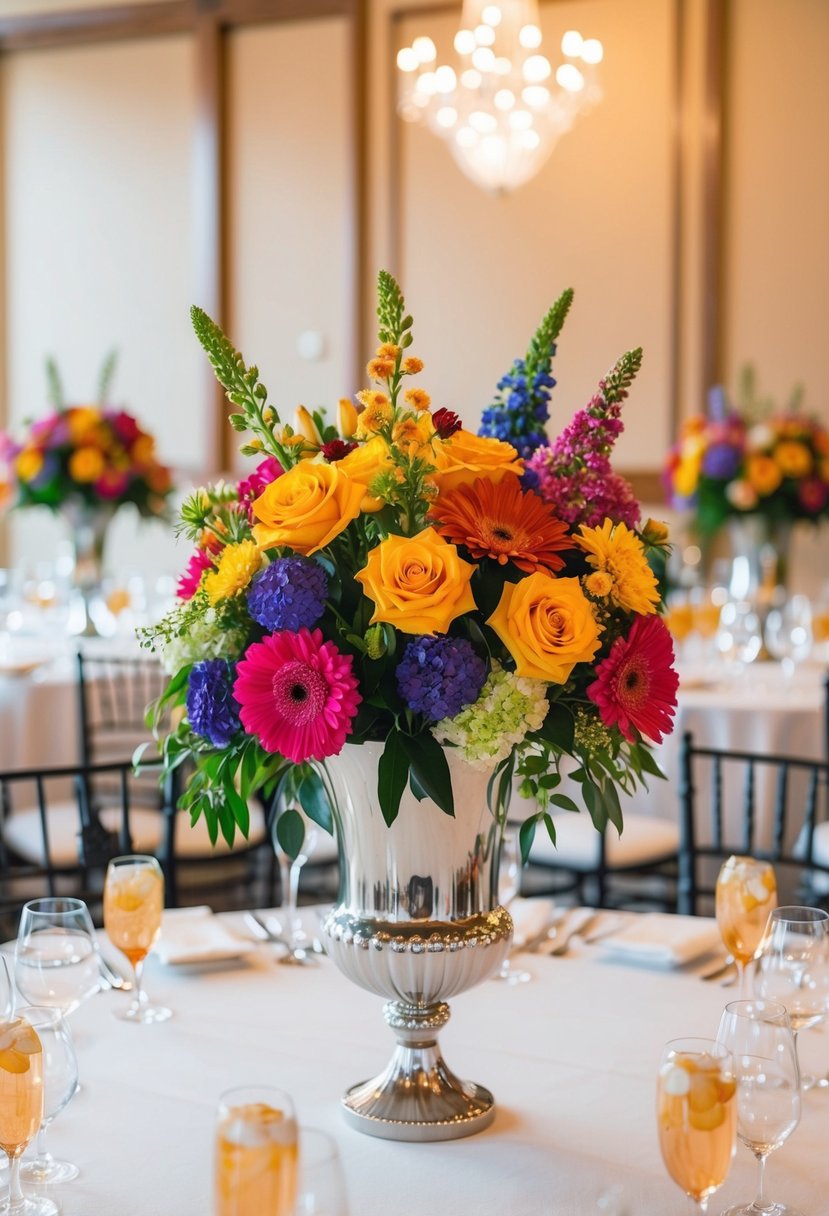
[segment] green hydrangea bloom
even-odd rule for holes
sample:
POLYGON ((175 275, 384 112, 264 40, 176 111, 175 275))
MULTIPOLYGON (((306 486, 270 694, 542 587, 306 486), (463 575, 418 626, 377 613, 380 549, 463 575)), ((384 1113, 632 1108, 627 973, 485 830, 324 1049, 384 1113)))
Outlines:
POLYGON ((506 758, 515 745, 522 743, 528 733, 541 727, 549 708, 546 693, 546 683, 532 679, 520 678, 493 662, 493 667, 477 700, 454 717, 441 720, 431 730, 438 742, 447 742, 457 746, 466 762, 476 768, 488 768, 506 758))

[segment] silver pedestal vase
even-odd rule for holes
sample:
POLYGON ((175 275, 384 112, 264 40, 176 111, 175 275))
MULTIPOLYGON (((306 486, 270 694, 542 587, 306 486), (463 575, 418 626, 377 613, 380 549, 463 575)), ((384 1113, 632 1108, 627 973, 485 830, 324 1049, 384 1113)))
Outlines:
POLYGON ((490 773, 472 770, 449 749, 456 815, 447 817, 431 800, 417 801, 407 787, 396 822, 389 828, 383 820, 377 793, 377 767, 383 744, 346 745, 340 755, 324 762, 340 848, 340 899, 323 924, 328 952, 341 971, 356 984, 387 999, 384 1015, 398 1042, 384 1072, 349 1089, 342 1100, 349 1123, 367 1134, 394 1140, 420 1141, 456 1139, 480 1131, 491 1123, 495 1111, 493 1095, 481 1085, 456 1078, 442 1058, 436 1036, 449 1017, 448 999, 482 982, 498 970, 511 945, 513 925, 507 910, 497 904, 498 863, 506 806, 489 807, 486 794, 490 773))
POLYGON ((98 636, 91 609, 92 601, 101 588, 104 552, 108 530, 117 509, 110 504, 92 505, 76 502, 66 502, 60 509, 69 526, 74 555, 73 572, 73 584, 82 613, 73 632, 80 636, 89 637, 98 636))

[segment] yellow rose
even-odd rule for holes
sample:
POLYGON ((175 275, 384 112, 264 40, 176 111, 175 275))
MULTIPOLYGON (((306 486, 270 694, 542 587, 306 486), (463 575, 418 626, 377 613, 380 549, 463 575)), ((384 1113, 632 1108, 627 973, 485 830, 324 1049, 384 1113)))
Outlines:
POLYGON ((73 452, 68 461, 68 469, 70 477, 78 483, 91 483, 98 480, 104 472, 105 462, 99 449, 89 446, 79 448, 73 452))
POLYGON ((354 577, 363 584, 365 594, 375 603, 375 611, 370 623, 389 622, 405 634, 430 634, 446 631, 453 619, 476 608, 469 583, 475 567, 458 556, 457 548, 448 542, 430 526, 412 537, 390 536, 369 552, 367 565, 354 577))
POLYGON ((803 444, 794 440, 790 440, 778 443, 774 451, 774 456, 784 476, 797 479, 805 476, 811 472, 812 466, 812 457, 808 448, 803 444))
POLYGON ((697 456, 682 458, 673 474, 675 492, 683 497, 689 497, 696 491, 701 465, 701 459, 697 456))
POLYGON ((303 555, 310 555, 327 545, 357 517, 366 486, 343 475, 335 464, 330 465, 303 461, 267 485, 262 494, 253 502, 253 513, 259 521, 252 528, 254 538, 261 549, 286 546, 303 555))
POLYGON ((44 462, 44 456, 41 449, 34 447, 29 447, 22 450, 15 459, 15 470, 20 481, 27 482, 31 481, 40 473, 44 462))
POLYGON ((517 675, 558 684, 566 683, 577 663, 591 661, 599 648, 601 627, 595 619, 577 578, 552 578, 545 573, 535 572, 516 584, 505 583, 499 605, 488 621, 515 660, 517 675))
POLYGON ((500 482, 505 475, 522 475, 524 466, 515 449, 509 444, 493 438, 482 438, 461 428, 448 439, 434 444, 434 463, 437 471, 430 476, 437 484, 442 494, 462 484, 471 484, 477 477, 483 477, 495 483, 500 482))
POLYGON ((66 412, 66 418, 72 442, 76 444, 80 442, 101 423, 101 413, 96 407, 77 406, 69 408, 66 412))
POLYGON ((759 495, 765 497, 775 492, 781 484, 782 474, 780 467, 771 457, 763 455, 752 455, 747 458, 745 474, 746 478, 754 491, 759 495))
POLYGON ((645 523, 642 532, 642 536, 645 541, 652 545, 663 545, 667 543, 669 535, 669 529, 666 522, 649 517, 645 523))

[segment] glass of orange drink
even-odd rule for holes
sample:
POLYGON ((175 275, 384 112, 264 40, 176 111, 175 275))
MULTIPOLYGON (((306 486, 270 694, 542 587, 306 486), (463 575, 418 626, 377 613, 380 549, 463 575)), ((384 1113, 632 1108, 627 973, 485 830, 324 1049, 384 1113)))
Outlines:
POLYGON ((660 1147, 664 1163, 671 1177, 694 1202, 698 1211, 704 1214, 708 1209, 708 1201, 726 1179, 735 1150, 737 1121, 736 1082, 731 1053, 715 1040, 691 1038, 672 1040, 663 1049, 658 1075, 657 1108, 660 1147))
POLYGON ((161 1022, 171 1017, 171 1009, 151 1004, 142 985, 142 976, 145 959, 159 936, 164 899, 164 877, 157 859, 147 855, 128 855, 111 859, 107 869, 104 890, 104 926, 111 943, 126 956, 134 973, 132 1000, 128 1007, 116 1009, 116 1015, 126 1020, 142 1023, 161 1022))
POLYGON ((37 1033, 28 1021, 21 1017, 12 1017, 0 1023, 0 1143, 9 1160, 8 1194, 0 1205, 0 1213, 16 1216, 57 1216, 58 1206, 46 1197, 30 1197, 23 1194, 20 1179, 20 1157, 41 1125, 44 1109, 44 1078, 42 1046, 37 1033))
POLYGON ((289 1095, 279 1089, 263 1086, 233 1088, 223 1094, 219 1102, 215 1157, 215 1216, 292 1216, 296 1197, 297 1177, 297 1127, 293 1103, 289 1095))
POLYGON ((753 969, 748 966, 758 957, 769 915, 777 906, 777 891, 774 870, 770 863, 749 857, 732 855, 723 863, 717 879, 715 896, 718 927, 724 945, 734 959, 740 979, 741 999, 750 999, 753 986, 753 969))

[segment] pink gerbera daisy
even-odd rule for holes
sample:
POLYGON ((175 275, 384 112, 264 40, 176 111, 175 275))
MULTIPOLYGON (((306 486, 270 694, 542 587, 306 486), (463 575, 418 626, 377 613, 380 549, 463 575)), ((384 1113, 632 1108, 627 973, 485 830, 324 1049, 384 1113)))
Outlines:
POLYGON ((178 580, 177 587, 177 598, 184 600, 190 600, 199 588, 204 571, 213 568, 213 564, 208 554, 204 550, 198 549, 190 558, 185 571, 178 580))
POLYGON ((256 737, 266 751, 277 752, 297 764, 310 759, 322 760, 341 751, 361 698, 357 690, 358 682, 352 671, 352 657, 341 654, 332 642, 324 642, 321 631, 303 628, 296 632, 284 630, 267 636, 249 647, 244 658, 237 666, 234 695, 240 707, 240 718, 245 730, 256 737))
POLYGON ((617 725, 623 736, 630 742, 636 741, 635 730, 649 740, 658 743, 672 730, 679 678, 672 666, 674 655, 671 636, 661 617, 654 615, 637 615, 627 636, 616 639, 607 658, 597 665, 597 678, 587 689, 588 696, 598 706, 601 719, 605 726, 617 725))

